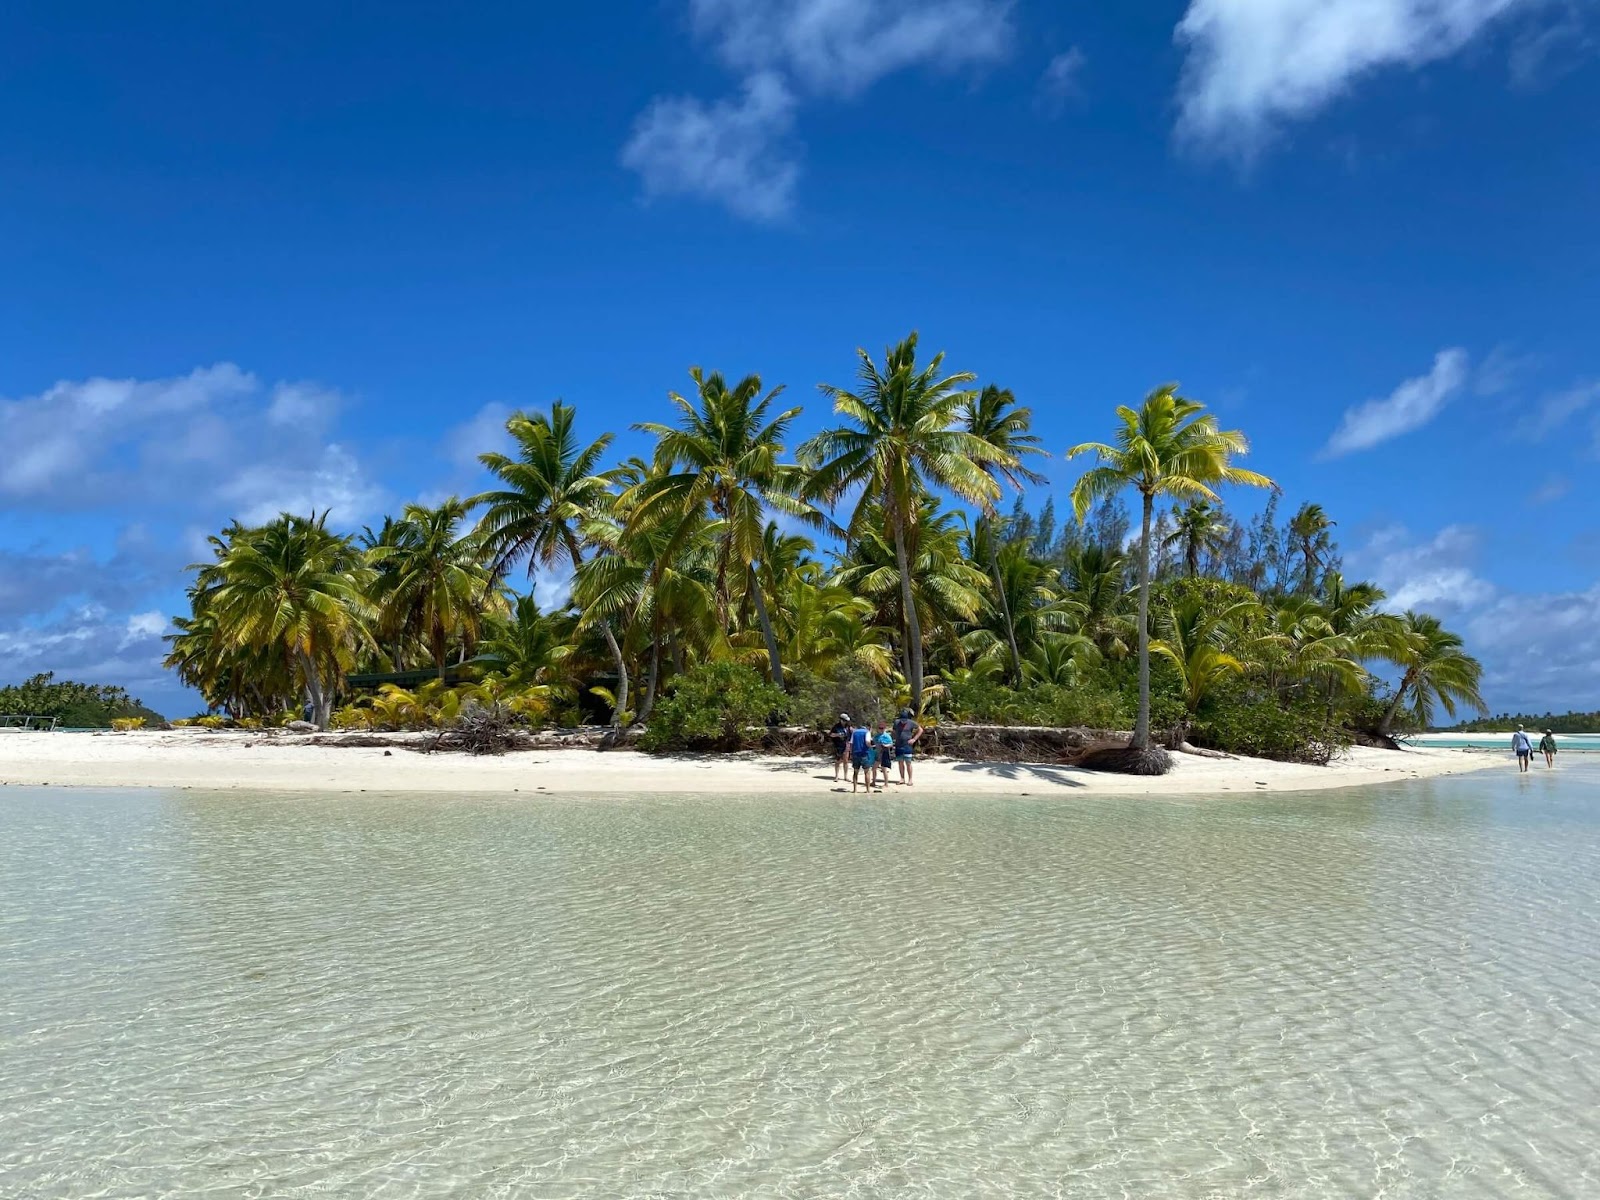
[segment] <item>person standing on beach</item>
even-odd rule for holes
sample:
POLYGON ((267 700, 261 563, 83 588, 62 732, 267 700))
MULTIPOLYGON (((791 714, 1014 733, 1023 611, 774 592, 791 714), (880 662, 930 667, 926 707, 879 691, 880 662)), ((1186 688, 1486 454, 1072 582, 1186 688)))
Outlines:
POLYGON ((869 728, 864 724, 852 727, 849 742, 851 762, 852 795, 856 791, 864 773, 866 788, 870 793, 873 789, 873 774, 871 736, 869 728))
POLYGON ((848 746, 851 730, 849 714, 840 713, 838 720, 828 733, 834 761, 834 783, 840 782, 841 770, 845 769, 847 762, 848 746))
POLYGON ((885 722, 880 720, 877 725, 877 732, 874 739, 876 762, 880 783, 885 789, 889 781, 889 764, 893 756, 894 742, 885 722))
POLYGON ((1526 773, 1530 768, 1531 762, 1532 744, 1523 727, 1519 726, 1517 731, 1512 735, 1512 746, 1518 761, 1519 773, 1526 773))
POLYGON ((1553 768, 1557 749, 1556 742, 1552 730, 1547 729, 1544 734, 1539 747, 1543 754, 1548 768, 1553 768))
POLYGON ((906 708, 894 722, 893 733, 894 750, 901 783, 908 786, 913 784, 913 766, 914 746, 923 734, 923 728, 914 718, 911 709, 906 708))

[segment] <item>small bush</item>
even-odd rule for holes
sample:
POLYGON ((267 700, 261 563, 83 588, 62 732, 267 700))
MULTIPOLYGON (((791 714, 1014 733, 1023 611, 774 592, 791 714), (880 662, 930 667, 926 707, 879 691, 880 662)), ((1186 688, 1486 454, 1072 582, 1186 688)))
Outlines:
POLYGON ((1286 705, 1275 699, 1264 699, 1249 703, 1231 702, 1215 706, 1195 725, 1192 735, 1197 744, 1231 753, 1277 760, 1325 765, 1351 742, 1347 733, 1327 718, 1325 708, 1314 700, 1286 705))
POLYGON ((263 728, 263 720, 259 717, 252 716, 240 719, 237 723, 239 728, 251 730, 258 730, 263 728))
POLYGON ((192 723, 208 730, 222 729, 227 723, 227 718, 220 715, 212 714, 194 718, 192 723))
POLYGON ((647 751, 686 749, 697 750, 735 750, 746 745, 746 730, 753 726, 762 727, 775 719, 781 720, 788 707, 788 697, 754 670, 734 663, 716 662, 697 665, 673 681, 670 694, 657 704, 640 744, 647 751))
POLYGON ((144 729, 146 722, 144 717, 122 717, 112 719, 111 728, 116 731, 126 732, 144 729))
POLYGON ((797 669, 785 672, 794 691, 788 706, 790 717, 796 724, 819 729, 829 729, 842 712, 858 720, 887 720, 895 710, 872 677, 852 664, 841 664, 827 675, 808 675, 797 669))
POLYGON ((369 709, 348 705, 333 712, 329 720, 329 728, 336 730, 366 730, 372 728, 372 713, 369 709))

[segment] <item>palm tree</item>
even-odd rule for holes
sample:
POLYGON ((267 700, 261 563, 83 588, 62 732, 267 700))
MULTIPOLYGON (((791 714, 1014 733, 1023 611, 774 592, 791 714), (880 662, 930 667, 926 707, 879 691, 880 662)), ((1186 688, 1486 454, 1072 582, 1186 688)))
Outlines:
POLYGON ((1093 452, 1099 461, 1074 486, 1071 499, 1080 522, 1095 502, 1127 486, 1135 487, 1142 499, 1142 533, 1139 552, 1139 708, 1132 746, 1141 751, 1149 749, 1150 696, 1149 653, 1150 530, 1154 503, 1158 495, 1183 500, 1218 500, 1212 485, 1222 483, 1273 486, 1264 475, 1230 465, 1233 456, 1248 453, 1248 441, 1241 432, 1218 430, 1214 416, 1203 415, 1204 405, 1177 395, 1175 383, 1151 391, 1139 409, 1119 405, 1115 444, 1083 443, 1068 449, 1069 458, 1093 452))
POLYGON ((1379 732, 1385 736, 1389 734, 1404 702, 1410 697, 1412 717, 1418 727, 1425 728, 1432 724, 1436 704, 1453 717, 1460 705, 1470 706, 1486 715, 1487 709, 1479 691, 1482 669, 1478 661, 1464 653, 1462 637, 1443 628, 1437 618, 1409 611, 1401 618, 1406 628, 1405 644, 1398 657, 1403 673, 1392 700, 1381 721, 1379 732))
MULTIPOLYGON (((585 561, 585 523, 613 503, 609 479, 595 471, 613 436, 607 433, 581 448, 575 434, 575 410, 557 399, 548 414, 515 412, 505 426, 518 446, 515 459, 498 453, 481 454, 479 460, 505 487, 481 494, 471 503, 487 506, 477 528, 494 579, 502 579, 511 567, 525 560, 530 577, 536 565, 551 568, 566 565, 576 571, 585 561)), ((627 709, 629 684, 626 660, 608 619, 598 623, 613 659, 618 681, 613 720, 619 726, 627 709)))
MULTIPOLYGON (((693 402, 674 392, 668 397, 680 412, 678 427, 642 422, 634 427, 657 437, 654 472, 629 495, 629 529, 659 521, 668 513, 681 520, 708 509, 719 523, 715 593, 718 622, 725 629, 729 621, 731 568, 736 562, 764 634, 772 681, 781 688, 784 683, 778 647, 757 570, 770 509, 819 525, 820 514, 797 496, 804 481, 800 467, 779 462, 788 428, 801 409, 794 407, 771 414, 781 386, 763 396, 760 376, 750 374, 729 389, 721 373, 690 369, 697 393, 693 402)), ((670 541, 664 552, 670 555, 676 548, 670 541)))
POLYGON ((279 654, 310 702, 313 724, 325 728, 345 671, 357 645, 367 640, 366 622, 372 612, 363 592, 371 574, 351 540, 326 530, 326 512, 306 518, 286 514, 259 529, 240 531, 232 537, 223 556, 202 573, 215 584, 208 600, 225 639, 235 646, 270 650, 279 654))
POLYGON ((881 512, 898 570, 911 709, 921 711, 923 651, 921 629, 912 592, 912 554, 922 502, 930 487, 939 487, 991 513, 1001 489, 985 467, 1007 464, 1007 455, 961 426, 973 397, 961 387, 975 378, 970 372, 941 376, 942 353, 920 369, 916 361, 917 335, 913 333, 899 344, 886 350, 881 368, 865 350, 858 350, 857 391, 824 384, 819 386, 849 423, 822 431, 801 448, 800 461, 815 471, 809 492, 832 506, 851 490, 860 488, 861 497, 847 531, 852 541, 864 534, 864 517, 873 511, 881 512))
POLYGON ((1217 609, 1198 596, 1190 595, 1168 606, 1159 621, 1161 636, 1150 644, 1152 652, 1166 658, 1176 670, 1184 693, 1188 713, 1191 719, 1211 690, 1226 679, 1243 673, 1246 665, 1223 647, 1231 641, 1231 622, 1256 605, 1253 601, 1238 602, 1217 609))
MULTIPOLYGON (((1047 481, 1043 475, 1022 465, 1023 457, 1029 455, 1046 456, 1037 436, 1031 434, 1031 409, 1017 406, 1012 391, 990 384, 965 404, 961 421, 969 434, 990 446, 1004 457, 983 465, 991 477, 1003 478, 1020 494, 1025 483, 1042 484, 1047 481)), ((1001 576, 998 558, 999 540, 987 529, 975 530, 974 548, 987 552, 981 560, 988 563, 992 574, 1009 645, 1013 686, 1020 686, 1022 679, 1022 663, 1009 596, 1001 576)), ((990 525, 994 518, 982 517, 979 524, 990 525)))
POLYGON ((1131 622, 1126 611, 1127 594, 1125 557, 1120 553, 1093 542, 1078 544, 1069 550, 1062 576, 1067 598, 1078 612, 1079 630, 1093 641, 1100 654, 1106 657, 1122 657, 1128 652, 1127 640, 1132 634, 1131 622))
POLYGON ((1288 524, 1288 530, 1302 558, 1302 576, 1299 590, 1307 596, 1315 592, 1318 571, 1330 546, 1330 531, 1336 523, 1327 517, 1321 505, 1307 502, 1297 511, 1288 524))
POLYGON ((461 532, 471 506, 454 496, 435 508, 407 504, 399 522, 388 523, 367 553, 367 562, 379 571, 374 593, 385 629, 420 638, 427 648, 441 680, 445 677, 446 650, 453 639, 459 642, 463 659, 473 651, 485 613, 503 611, 506 601, 483 559, 482 539, 474 532, 461 532))
POLYGON ((1194 578, 1199 574, 1200 559, 1203 552, 1216 552, 1224 543, 1230 528, 1217 508, 1203 500, 1197 500, 1176 509, 1174 513, 1175 530, 1162 541, 1162 549, 1180 547, 1187 577, 1194 578))

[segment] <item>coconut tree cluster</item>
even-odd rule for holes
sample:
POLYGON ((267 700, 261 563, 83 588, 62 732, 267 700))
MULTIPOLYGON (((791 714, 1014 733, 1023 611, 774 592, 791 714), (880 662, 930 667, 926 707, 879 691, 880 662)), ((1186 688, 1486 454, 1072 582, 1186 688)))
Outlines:
POLYGON ((303 714, 318 726, 446 724, 468 704, 504 706, 531 723, 644 722, 689 673, 714 667, 755 678, 771 720, 827 721, 845 706, 866 716, 907 706, 928 719, 1131 728, 1133 747, 1186 739, 1289 756, 1360 733, 1384 735, 1479 705, 1477 664, 1431 616, 1388 612, 1378 588, 1343 580, 1330 518, 1309 504, 1279 531, 1274 488, 1264 517, 1241 523, 1228 514, 1226 492, 1273 485, 1242 465, 1248 443, 1170 386, 1116 411, 1108 440, 1064 448, 1088 465, 1068 494, 1073 516, 1057 530, 1050 500, 1036 516, 1025 504, 1046 456, 1028 409, 1008 390, 921 354, 915 334, 878 357, 860 351, 853 380, 819 389, 832 410, 819 433, 799 438, 802 407, 754 374, 736 380, 696 367, 660 418, 633 427, 650 440, 645 455, 616 461, 611 434, 583 437, 576 409, 561 402, 508 419, 509 451, 480 456, 494 484, 480 495, 409 507, 373 529, 341 531, 328 513, 286 514, 261 526, 230 525, 211 540, 211 559, 195 566, 187 613, 176 618, 168 664, 226 718, 257 723, 303 714), (535 577, 563 598, 545 610, 531 596, 535 577))

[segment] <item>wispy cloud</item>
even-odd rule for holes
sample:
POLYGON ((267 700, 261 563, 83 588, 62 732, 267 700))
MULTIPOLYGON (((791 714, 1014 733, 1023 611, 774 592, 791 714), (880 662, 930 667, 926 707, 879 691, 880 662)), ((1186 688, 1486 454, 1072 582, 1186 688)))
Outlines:
POLYGON ((1520 432, 1530 440, 1541 440, 1559 431, 1575 418, 1600 405, 1600 379, 1577 382, 1571 387, 1544 396, 1532 416, 1520 423, 1520 432))
POLYGON ((1079 98, 1083 92, 1081 78, 1088 59, 1078 47, 1074 47, 1053 57, 1042 74, 1037 87, 1036 104, 1040 111, 1051 116, 1059 116, 1069 101, 1079 98))
POLYGON ((1547 478, 1528 498, 1528 505, 1533 506, 1541 506, 1558 501, 1570 493, 1571 483, 1565 476, 1554 475, 1547 478))
POLYGON ((800 174, 800 146, 793 133, 801 99, 855 97, 886 76, 915 66, 950 72, 1003 60, 1012 44, 1011 0, 689 0, 690 26, 724 64, 745 79, 740 95, 710 102, 691 96, 658 96, 638 119, 621 154, 622 165, 640 175, 647 196, 687 196, 722 204, 737 216, 762 223, 780 220, 792 211, 800 174))
POLYGON ((326 440, 325 432, 344 400, 338 392, 314 383, 288 382, 270 386, 232 363, 219 363, 179 376, 149 380, 96 378, 60 382, 35 395, 0 402, 0 512, 12 505, 82 510, 136 496, 146 512, 176 505, 192 511, 210 508, 224 518, 256 519, 286 508, 334 507, 339 520, 357 520, 381 508, 383 496, 351 454, 326 440))
POLYGON ((1174 35, 1188 50, 1179 90, 1179 134, 1208 149, 1248 160, 1286 123, 1311 115, 1347 91, 1361 76, 1385 67, 1415 67, 1454 55, 1491 25, 1515 11, 1532 12, 1548 7, 1545 0, 1192 0, 1174 35))
POLYGON ((647 196, 687 195, 721 203, 736 215, 758 221, 777 221, 790 213, 800 169, 787 143, 793 124, 795 100, 780 77, 766 72, 747 79, 743 96, 707 104, 693 97, 658 97, 638 120, 621 157, 622 164, 640 174, 647 196))
POLYGON ((1008 54, 1012 38, 1009 0, 690 0, 691 23, 697 34, 710 43, 727 66, 742 73, 783 71, 802 88, 813 93, 860 93, 885 76, 910 67, 923 66, 951 70, 998 61, 1008 54))
POLYGON ((1422 427, 1432 420, 1468 380, 1469 360, 1465 349, 1451 348, 1438 352, 1429 374, 1404 381, 1387 397, 1372 400, 1348 410, 1324 449, 1326 456, 1337 456, 1371 448, 1391 439, 1422 427))

